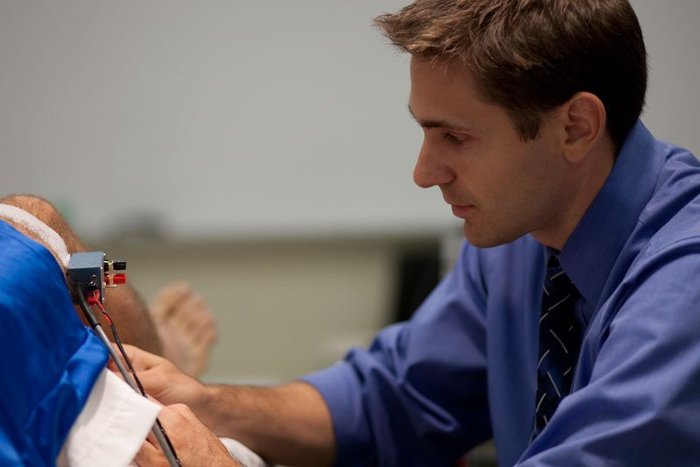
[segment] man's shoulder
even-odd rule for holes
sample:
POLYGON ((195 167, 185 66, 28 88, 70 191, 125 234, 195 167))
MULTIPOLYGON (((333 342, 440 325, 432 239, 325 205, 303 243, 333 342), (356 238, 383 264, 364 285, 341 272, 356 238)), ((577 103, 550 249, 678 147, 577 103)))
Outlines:
POLYGON ((687 150, 669 145, 669 155, 663 168, 659 174, 656 187, 648 204, 639 217, 641 227, 638 233, 648 238, 648 243, 644 250, 645 255, 654 255, 667 250, 695 244, 700 247, 700 161, 687 150))

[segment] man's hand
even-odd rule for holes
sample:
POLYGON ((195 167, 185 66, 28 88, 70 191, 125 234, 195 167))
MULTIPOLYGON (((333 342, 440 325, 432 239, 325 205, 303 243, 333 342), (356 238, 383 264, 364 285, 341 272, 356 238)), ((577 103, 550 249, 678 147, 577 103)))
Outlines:
MULTIPOLYGON (((130 345, 124 345, 125 350, 132 364, 148 395, 165 405, 176 404, 186 404, 190 406, 195 406, 201 401, 206 389, 203 384, 179 370, 173 363, 163 358, 130 345)), ((116 372, 117 367, 110 361, 109 368, 116 372)))
MULTIPOLYGON (((297 381, 276 387, 265 387, 217 385, 205 385, 181 372, 174 364, 165 359, 131 346, 124 347, 148 394, 165 405, 180 403, 187 404, 200 420, 217 435, 237 440, 272 464, 318 466, 332 465, 335 454, 335 442, 331 415, 321 394, 308 383, 297 381)), ((217 465, 215 461, 206 465, 217 465)), ((115 369, 111 362, 111 369, 115 369)))
MULTIPOLYGON (((186 467, 213 466, 241 466, 231 456, 225 447, 214 434, 201 423, 187 406, 180 404, 163 407, 159 415, 159 419, 167 434, 182 465, 186 467)), ((166 458, 151 432, 134 459, 137 465, 144 467, 151 466, 169 466, 166 458)))

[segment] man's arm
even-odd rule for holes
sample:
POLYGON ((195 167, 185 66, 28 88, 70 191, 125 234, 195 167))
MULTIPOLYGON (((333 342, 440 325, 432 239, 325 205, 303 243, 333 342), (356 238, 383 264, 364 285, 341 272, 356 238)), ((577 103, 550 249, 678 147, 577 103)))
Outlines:
POLYGON ((180 402, 189 405, 197 416, 218 434, 238 439, 270 461, 287 465, 327 465, 334 461, 341 465, 448 465, 491 434, 486 400, 485 331, 484 314, 482 310, 483 294, 478 276, 480 270, 477 252, 471 249, 465 251, 458 267, 431 295, 411 321, 387 328, 380 332, 368 350, 354 349, 343 361, 325 370, 305 377, 305 381, 272 388, 257 388, 234 386, 206 386, 182 375, 168 362, 132 348, 133 360, 146 389, 155 398, 166 404, 180 402))
POLYGON ((217 385, 205 386, 203 395, 195 409, 200 415, 203 421, 214 429, 219 435, 233 438, 241 442, 270 462, 288 465, 321 466, 331 465, 335 455, 335 442, 330 414, 324 400, 315 388, 307 383, 299 381, 276 387, 254 387, 217 385))
MULTIPOLYGON (((106 303, 112 317, 123 341, 159 354, 162 352, 162 345, 152 320, 143 302, 132 287, 127 285, 106 291, 106 303)), ((66 245, 68 253, 86 251, 87 248, 52 204, 46 200, 36 196, 28 195, 11 195, 0 199, 0 204, 6 204, 17 207, 29 213, 44 223, 52 229, 62 238, 66 245)), ((0 217, 0 219, 9 223, 19 231, 40 243, 44 243, 34 232, 22 225, 11 220, 0 217)), ((77 312, 81 319, 85 322, 82 312, 77 312)), ((49 245, 45 245, 55 255, 49 245)), ((102 320, 101 315, 97 318, 102 320)))
POLYGON ((322 397, 311 385, 301 382, 294 382, 278 387, 260 387, 205 385, 181 372, 169 361, 128 345, 127 351, 142 382, 151 396, 165 404, 186 403, 202 421, 219 436, 237 439, 269 462, 287 465, 322 466, 331 464, 335 454, 335 442, 330 414, 322 397))

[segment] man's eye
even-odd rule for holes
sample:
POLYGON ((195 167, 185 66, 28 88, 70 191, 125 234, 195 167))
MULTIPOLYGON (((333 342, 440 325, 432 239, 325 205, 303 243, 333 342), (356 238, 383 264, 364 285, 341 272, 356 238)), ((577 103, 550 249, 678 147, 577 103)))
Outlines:
POLYGON ((443 138, 449 142, 452 143, 457 144, 461 144, 465 142, 466 138, 465 136, 455 134, 451 132, 444 132, 443 134, 443 138))

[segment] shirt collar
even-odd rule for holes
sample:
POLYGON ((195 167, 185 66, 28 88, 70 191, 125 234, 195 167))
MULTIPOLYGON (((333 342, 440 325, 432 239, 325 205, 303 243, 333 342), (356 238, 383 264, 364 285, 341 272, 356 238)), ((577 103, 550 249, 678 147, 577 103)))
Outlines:
POLYGON ((616 260, 638 220, 640 214, 652 195, 658 172, 663 161, 663 155, 654 149, 656 141, 639 119, 628 135, 625 141, 609 176, 562 249, 559 259, 562 266, 586 302, 592 307, 596 307, 607 279, 616 260))

